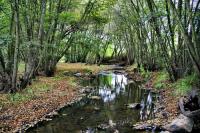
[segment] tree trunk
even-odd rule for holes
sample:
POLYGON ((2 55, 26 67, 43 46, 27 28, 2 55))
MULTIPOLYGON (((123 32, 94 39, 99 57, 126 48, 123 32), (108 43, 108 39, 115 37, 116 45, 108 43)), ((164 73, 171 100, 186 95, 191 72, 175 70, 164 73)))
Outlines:
POLYGON ((14 59, 13 71, 12 76, 12 88, 14 92, 17 88, 17 80, 18 64, 18 58, 19 52, 20 38, 20 34, 19 27, 20 29, 19 24, 20 26, 19 17, 19 1, 17 0, 14 1, 15 17, 15 31, 16 29, 15 34, 15 44, 14 59))

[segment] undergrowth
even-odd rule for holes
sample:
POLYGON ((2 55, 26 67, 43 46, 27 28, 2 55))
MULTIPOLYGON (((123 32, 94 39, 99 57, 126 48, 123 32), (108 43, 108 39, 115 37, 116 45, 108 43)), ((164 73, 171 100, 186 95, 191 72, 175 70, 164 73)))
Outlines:
POLYGON ((173 86, 175 90, 175 94, 178 95, 182 95, 180 96, 185 95, 192 89, 192 88, 195 83, 199 82, 198 79, 197 75, 195 74, 191 74, 193 75, 190 75, 180 79, 176 82, 171 85, 173 86))
POLYGON ((52 89, 53 86, 48 84, 43 83, 39 83, 39 84, 36 85, 36 84, 23 90, 13 94, 8 94, 7 98, 10 99, 8 100, 16 104, 19 103, 26 101, 31 100, 38 97, 40 95, 47 92, 51 89, 52 89))
POLYGON ((160 71, 162 72, 158 72, 155 78, 153 83, 155 88, 158 89, 166 88, 166 81, 170 80, 169 79, 169 76, 167 72, 165 71, 160 71))
POLYGON ((153 86, 157 89, 168 89, 172 88, 174 91, 174 95, 177 96, 182 96, 187 94, 192 88, 194 84, 199 82, 199 79, 196 74, 192 74, 179 79, 175 82, 174 83, 170 82, 167 81, 171 81, 169 79, 169 75, 166 71, 162 71, 157 73, 156 74, 156 75, 154 79, 153 80, 153 86))

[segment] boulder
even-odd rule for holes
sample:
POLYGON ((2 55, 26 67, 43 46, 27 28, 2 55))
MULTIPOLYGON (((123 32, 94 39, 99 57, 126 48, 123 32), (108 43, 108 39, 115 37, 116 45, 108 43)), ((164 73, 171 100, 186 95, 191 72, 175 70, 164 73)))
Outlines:
POLYGON ((93 87, 87 86, 79 90, 80 93, 90 93, 92 91, 93 87))
POLYGON ((128 107, 126 108, 133 109, 140 109, 141 108, 141 104, 139 103, 132 103, 125 105, 128 107))
POLYGON ((162 131, 159 133, 171 133, 168 131, 162 131))
POLYGON ((133 129, 139 131, 150 131, 154 132, 157 131, 161 131, 162 130, 161 127, 150 124, 144 123, 142 124, 137 124, 133 126, 133 129))
POLYGON ((134 80, 130 80, 129 79, 128 84, 135 84, 135 81, 134 80))
POLYGON ((95 100, 100 100, 102 98, 99 96, 91 96, 90 99, 95 100))
POLYGON ((95 112, 96 111, 99 111, 101 109, 98 107, 94 107, 95 112))
POLYGON ((102 124, 98 125, 97 129, 101 130, 105 130, 109 128, 110 128, 108 124, 102 124))
POLYGON ((133 129, 138 130, 139 130, 143 131, 147 129, 147 127, 148 127, 152 126, 148 124, 138 124, 140 125, 135 125, 134 124, 133 129))
POLYGON ((180 114, 177 118, 172 121, 173 122, 169 124, 164 126, 163 128, 168 131, 173 132, 191 132, 193 128, 194 123, 193 119, 190 118, 185 116, 182 114, 180 114))
POLYGON ((79 77, 83 76, 82 75, 81 73, 75 73, 74 76, 79 77))

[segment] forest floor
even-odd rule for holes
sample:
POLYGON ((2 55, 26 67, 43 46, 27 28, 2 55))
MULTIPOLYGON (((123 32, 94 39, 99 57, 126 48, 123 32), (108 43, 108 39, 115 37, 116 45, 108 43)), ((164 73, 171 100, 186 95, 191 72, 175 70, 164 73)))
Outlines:
POLYGON ((100 65, 102 66, 92 65, 86 65, 81 63, 71 64, 60 63, 57 67, 56 73, 54 77, 38 77, 34 80, 30 86, 23 90, 14 94, 0 94, 0 132, 8 132, 19 131, 28 127, 35 125, 38 121, 48 120, 52 115, 56 115, 56 111, 71 103, 80 99, 81 97, 79 91, 81 87, 74 76, 68 76, 63 73, 85 73, 89 72, 95 74, 102 70, 110 69, 110 66, 100 65))

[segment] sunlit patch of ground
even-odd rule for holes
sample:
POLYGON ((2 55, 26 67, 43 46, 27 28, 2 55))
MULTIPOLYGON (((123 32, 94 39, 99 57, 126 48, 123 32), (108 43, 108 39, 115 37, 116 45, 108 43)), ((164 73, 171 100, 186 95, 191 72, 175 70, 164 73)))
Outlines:
POLYGON ((110 69, 111 66, 105 65, 99 65, 101 66, 95 65, 88 65, 84 63, 67 63, 69 64, 63 63, 59 63, 57 66, 57 70, 58 74, 60 72, 66 71, 77 72, 90 72, 97 73, 102 70, 110 69))
POLYGON ((36 121, 40 119, 44 119, 45 115, 50 113, 57 109, 62 107, 71 101, 77 98, 78 94, 78 91, 80 87, 77 82, 76 78, 72 76, 66 76, 61 73, 66 72, 80 72, 82 73, 91 72, 94 74, 102 70, 110 68, 110 66, 87 65, 80 63, 70 64, 62 63, 58 63, 56 73, 54 77, 37 77, 32 83, 32 84, 25 89, 14 94, 0 94, 0 132, 10 132, 26 124, 31 124, 36 121))

